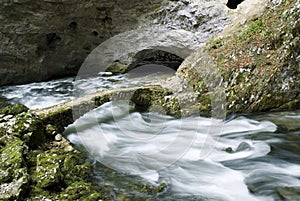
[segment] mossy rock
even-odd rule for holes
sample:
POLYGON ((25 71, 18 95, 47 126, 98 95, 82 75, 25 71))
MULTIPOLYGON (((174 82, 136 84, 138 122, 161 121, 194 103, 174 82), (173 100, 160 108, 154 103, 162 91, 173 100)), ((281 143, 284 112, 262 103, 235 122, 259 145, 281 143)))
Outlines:
POLYGON ((42 121, 34 114, 30 113, 22 113, 17 115, 14 119, 14 123, 11 127, 11 133, 16 136, 19 137, 26 142, 31 149, 35 149, 37 148, 45 142, 45 128, 42 121))
POLYGON ((18 179, 23 176, 24 171, 19 170, 24 166, 23 154, 27 152, 28 147, 25 145, 23 141, 16 137, 12 136, 2 136, 4 137, 0 138, 1 143, 5 145, 0 151, 0 161, 1 159, 0 166, 0 171, 2 172, 0 177, 0 181, 1 183, 6 182, 10 182, 14 179, 18 179))
POLYGON ((15 115, 19 114, 23 112, 27 112, 29 109, 29 108, 22 104, 18 103, 16 104, 15 104, 11 106, 7 106, 0 109, 0 114, 11 115, 15 115))
POLYGON ((278 189, 277 187, 277 192, 283 199, 288 200, 299 200, 300 194, 300 188, 298 187, 279 187, 278 189))
POLYGON ((61 173, 61 169, 60 165, 62 164, 64 157, 55 153, 42 153, 37 155, 37 162, 35 171, 32 176, 33 181, 35 182, 36 186, 37 187, 45 189, 55 189, 60 187, 63 183, 63 174, 61 173))
POLYGON ((28 185, 29 181, 29 176, 27 172, 27 169, 25 165, 24 156, 27 152, 28 148, 24 142, 18 138, 10 135, 6 135, 0 138, 0 142, 2 146, 0 150, 0 186, 1 184, 0 193, 0 200, 13 200, 18 199, 25 191, 28 185))
POLYGON ((2 201, 21 200, 22 195, 24 194, 28 185, 28 178, 25 174, 24 176, 18 179, 16 179, 9 183, 0 185, 0 200, 2 201))
POLYGON ((80 182, 75 182, 69 186, 61 193, 60 200, 63 201, 75 200, 94 201, 98 201, 101 197, 100 190, 96 187, 91 184, 92 183, 87 183, 83 181, 78 181, 80 182))
POLYGON ((2 96, 0 96, 0 109, 4 108, 5 107, 10 105, 10 104, 8 100, 8 99, 2 96))
POLYGON ((109 66, 106 70, 106 72, 110 72, 114 74, 121 74, 126 72, 128 68, 128 65, 120 63, 121 62, 115 62, 109 66))
POLYGON ((71 154, 66 157, 63 163, 62 172, 64 175, 64 183, 65 181, 66 185, 69 185, 79 180, 87 180, 91 175, 93 170, 93 166, 89 163, 85 162, 83 159, 84 157, 80 156, 82 155, 77 153, 75 154, 71 154))

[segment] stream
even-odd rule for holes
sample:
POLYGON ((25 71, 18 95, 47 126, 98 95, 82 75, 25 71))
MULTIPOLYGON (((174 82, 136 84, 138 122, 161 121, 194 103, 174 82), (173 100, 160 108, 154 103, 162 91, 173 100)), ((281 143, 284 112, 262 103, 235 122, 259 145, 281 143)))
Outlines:
MULTIPOLYGON (((299 200, 300 188, 300 111, 229 116, 224 121, 216 119, 194 116, 179 119, 156 112, 140 112, 135 110, 133 103, 127 100, 120 100, 107 103, 87 113, 66 128, 64 135, 75 145, 86 152, 95 165, 95 181, 102 185, 110 186, 114 189, 111 200, 117 200, 120 193, 133 198, 138 195, 140 198, 152 200, 213 200, 228 201, 243 200, 247 201, 262 200, 299 200), (133 185, 147 183, 154 186, 164 185, 163 189, 154 195, 148 192, 143 192, 133 185), (215 133, 210 130, 215 129, 215 133)), ((137 70, 125 75, 118 75, 106 77, 99 76, 77 80, 73 77, 46 82, 4 87, 0 88, 0 95, 12 103, 20 102, 32 109, 47 107, 89 93, 110 88, 124 87, 155 83, 157 80, 164 79, 172 75, 173 71, 159 73, 155 70, 145 75, 137 70)))

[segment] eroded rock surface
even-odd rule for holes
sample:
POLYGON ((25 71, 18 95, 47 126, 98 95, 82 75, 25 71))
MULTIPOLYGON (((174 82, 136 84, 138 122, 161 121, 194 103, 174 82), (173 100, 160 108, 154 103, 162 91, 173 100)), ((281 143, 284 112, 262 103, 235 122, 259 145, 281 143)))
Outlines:
POLYGON ((109 1, 106 0, 94 1, 48 0, 41 1, 27 0, 21 1, 0 1, 0 76, 0 85, 25 83, 36 81, 41 81, 57 77, 69 75, 75 75, 85 58, 95 47, 107 39, 119 33, 132 29, 136 27, 146 19, 143 16, 152 11, 159 8, 162 2, 159 0, 148 0, 144 1, 130 0, 125 3, 121 0, 109 1))

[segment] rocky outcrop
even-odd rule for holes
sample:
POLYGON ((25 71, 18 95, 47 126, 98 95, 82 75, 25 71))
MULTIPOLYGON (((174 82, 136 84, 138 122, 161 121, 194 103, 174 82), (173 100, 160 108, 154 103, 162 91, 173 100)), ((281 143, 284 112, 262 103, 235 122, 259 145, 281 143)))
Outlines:
POLYGON ((230 11, 226 6, 227 0, 214 1, 194 0, 162 1, 156 0, 139 1, 135 0, 126 1, 118 0, 110 1, 104 0, 96 1, 46 0, 42 1, 24 0, 20 1, 1 1, 0 12, 0 18, 2 22, 0 26, 0 85, 17 84, 39 81, 70 75, 76 75, 85 59, 93 49, 108 39, 114 37, 100 47, 108 47, 103 54, 109 61, 105 69, 116 72, 123 72, 134 67, 139 60, 155 56, 157 51, 166 51, 169 55, 174 54, 183 59, 193 50, 212 36, 223 30, 225 26, 234 21, 237 12, 244 11, 230 11), (118 50, 119 40, 124 40, 118 50), (135 47, 130 47, 135 42, 139 43, 135 47), (127 48, 131 51, 119 53, 127 48), (122 32, 120 36, 112 37, 122 32))
MULTIPOLYGON (((192 53, 196 49, 198 48, 202 41, 200 35, 189 31, 181 30, 171 30, 157 26, 152 27, 137 29, 117 35, 105 41, 91 52, 82 65, 78 73, 80 75, 102 72, 107 71, 115 73, 122 73, 127 72, 137 66, 141 62, 157 55, 158 52, 164 52, 167 54, 175 55, 182 60, 192 53)), ((167 57, 162 59, 167 61, 167 57)))
POLYGON ((299 56, 300 42, 299 38, 300 22, 298 18, 300 2, 298 1, 285 0, 278 2, 277 1, 271 2, 261 16, 253 20, 248 22, 243 26, 236 27, 237 31, 228 36, 226 34, 212 40, 185 60, 178 70, 177 75, 183 89, 190 89, 196 96, 196 104, 203 113, 211 113, 214 109, 218 109, 218 104, 213 107, 212 103, 222 100, 219 105, 227 109, 227 113, 247 113, 267 111, 290 110, 300 108, 300 83, 299 56), (221 96, 215 96, 215 87, 219 87, 221 91, 221 96))
POLYGON ((33 112, 40 117, 45 124, 51 124, 55 126, 59 132, 63 132, 64 128, 86 113, 99 106, 107 102, 111 101, 115 101, 124 100, 131 101, 135 104, 137 108, 145 111, 151 109, 151 106, 155 105, 164 107, 168 114, 176 115, 178 109, 174 103, 164 98, 173 93, 168 90, 164 89, 159 86, 142 86, 140 87, 135 87, 116 89, 112 89, 98 92, 80 97, 76 99, 47 108, 43 109, 34 110, 33 112))
POLYGON ((195 50, 210 37, 223 30, 226 25, 230 22, 232 14, 227 12, 228 8, 223 4, 216 4, 216 2, 189 0, 181 0, 179 1, 166 1, 158 11, 154 12, 147 17, 149 23, 140 25, 140 28, 131 30, 112 37, 101 44, 89 54, 79 71, 79 75, 107 71, 117 73, 122 73, 127 72, 136 67, 141 62, 155 56, 162 51, 167 55, 175 55, 183 60, 195 50))
MULTIPOLYGON (((63 107, 55 113, 51 113, 52 109, 40 116, 36 115, 37 111, 29 111, 25 106, 17 105, 14 106, 9 106, 0 110, 0 195, 0 200, 6 201, 13 200, 78 200, 89 200, 93 201, 100 200, 119 200, 116 195, 125 199, 127 195, 123 195, 122 192, 114 192, 115 190, 105 184, 96 184, 91 181, 91 177, 93 174, 93 168, 92 163, 86 160, 86 156, 84 152, 80 152, 72 146, 69 143, 61 134, 55 122, 46 125, 47 114, 53 117, 56 113, 56 119, 64 115, 67 119, 69 115, 63 112, 68 109, 63 107)), ((141 193, 154 196, 160 192, 166 187, 165 184, 157 185, 135 183, 131 184, 138 193, 133 200, 141 200, 141 193)), ((140 92, 130 93, 140 100, 142 96, 133 94, 149 94, 150 89, 144 89, 140 92)), ((149 99, 143 99, 143 103, 151 100, 149 99)), ((116 174, 111 169, 109 174, 116 174)), ((91 102, 86 98, 86 103, 91 102)), ((124 94, 117 94, 123 97, 124 94)), ((66 122, 61 122, 64 126, 66 122)), ((154 93, 155 88, 151 89, 154 93)), ((155 93, 152 94, 154 98, 155 93)))
POLYGON ((119 33, 135 28, 145 20, 145 15, 160 7, 162 2, 159 0, 148 0, 144 1, 130 0, 125 3, 121 0, 110 1, 104 0, 97 1, 45 0, 41 1, 27 0, 21 0, 17 1, 0 1, 0 17, 1 21, 0 30, 0 85, 13 84, 17 84, 36 81, 41 81, 57 77, 69 75, 75 75, 87 55, 98 45, 107 39, 119 33))

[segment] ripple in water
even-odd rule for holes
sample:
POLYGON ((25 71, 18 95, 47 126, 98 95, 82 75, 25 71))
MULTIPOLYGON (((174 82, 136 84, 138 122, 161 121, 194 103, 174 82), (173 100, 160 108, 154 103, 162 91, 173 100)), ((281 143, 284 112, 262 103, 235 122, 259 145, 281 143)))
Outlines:
POLYGON ((118 88, 144 85, 149 84, 156 84, 161 80, 173 75, 175 71, 165 66, 153 64, 147 64, 134 69, 128 73, 123 75, 104 76, 82 77, 73 77, 54 80, 46 82, 37 82, 28 84, 11 86, 0 87, 0 99, 2 95, 11 103, 22 103, 31 109, 44 108, 48 107, 88 94, 98 91, 105 90, 111 88, 118 88))

